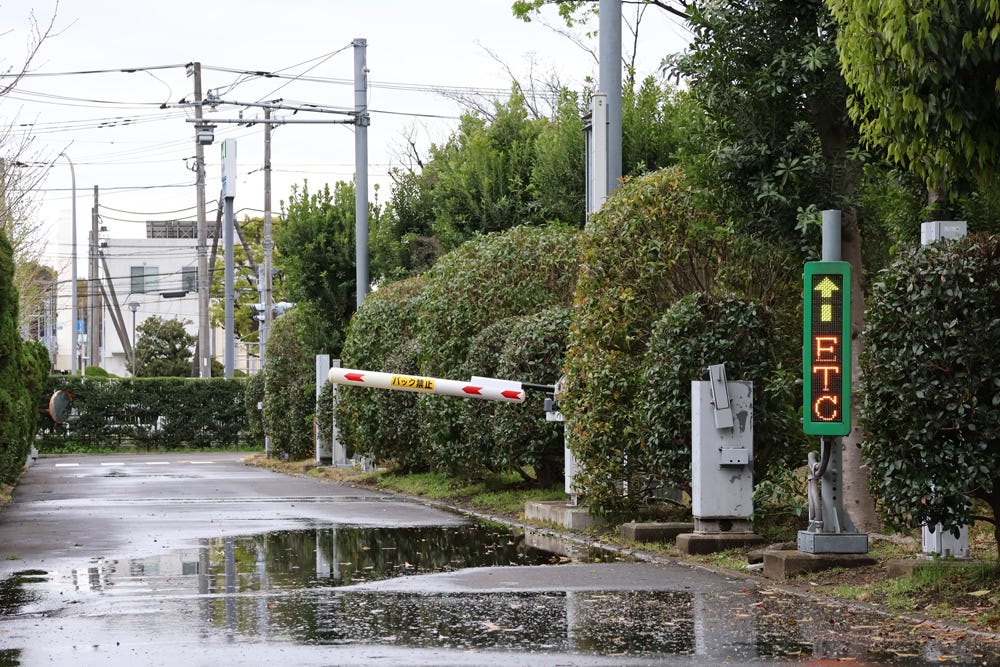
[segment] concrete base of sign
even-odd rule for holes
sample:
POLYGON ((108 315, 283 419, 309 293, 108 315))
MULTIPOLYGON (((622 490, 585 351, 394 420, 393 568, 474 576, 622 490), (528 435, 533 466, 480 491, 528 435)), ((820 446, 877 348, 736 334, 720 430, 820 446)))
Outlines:
POLYGON ((566 501, 534 501, 525 503, 525 519, 531 521, 540 521, 573 530, 586 530, 599 524, 599 521, 590 515, 586 507, 569 505, 566 501))
POLYGON ((711 533, 690 533, 677 535, 676 544, 681 553, 689 555, 697 555, 714 553, 725 550, 759 545, 764 543, 764 538, 752 532, 715 532, 711 533))
POLYGON ((860 554, 838 554, 828 553, 819 555, 794 551, 781 550, 783 551, 764 551, 764 575, 771 579, 782 580, 798 574, 820 571, 837 567, 849 568, 875 565, 877 561, 871 556, 860 554))
POLYGON ((621 525, 621 535, 623 539, 639 542, 666 542, 675 541, 678 535, 694 531, 694 524, 686 522, 631 522, 621 525))
POLYGON ((797 541, 799 551, 811 554, 865 554, 869 552, 868 541, 868 535, 864 533, 818 533, 803 530, 798 532, 797 541))

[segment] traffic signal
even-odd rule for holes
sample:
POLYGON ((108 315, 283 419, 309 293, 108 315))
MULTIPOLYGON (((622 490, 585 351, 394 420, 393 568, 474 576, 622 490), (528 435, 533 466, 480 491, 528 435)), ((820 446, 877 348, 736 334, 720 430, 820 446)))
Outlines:
POLYGON ((850 265, 846 262, 807 262, 804 268, 804 322, 803 355, 804 392, 803 409, 803 429, 806 434, 841 436, 847 435, 851 431, 850 410, 851 370, 850 265))

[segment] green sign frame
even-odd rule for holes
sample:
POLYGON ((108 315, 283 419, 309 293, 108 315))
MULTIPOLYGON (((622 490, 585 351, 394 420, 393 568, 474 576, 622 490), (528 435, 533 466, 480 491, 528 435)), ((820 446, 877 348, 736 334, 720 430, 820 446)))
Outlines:
POLYGON ((851 270, 849 262, 807 262, 804 267, 803 293, 804 298, 803 339, 803 429, 806 434, 815 435, 846 436, 851 430, 851 270))

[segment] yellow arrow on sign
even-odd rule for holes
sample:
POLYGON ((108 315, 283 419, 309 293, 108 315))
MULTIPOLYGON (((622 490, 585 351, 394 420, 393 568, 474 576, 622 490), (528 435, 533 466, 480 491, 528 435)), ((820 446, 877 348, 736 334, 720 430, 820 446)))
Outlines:
MULTIPOLYGON (((821 297, 825 299, 832 298, 834 291, 840 291, 840 289, 827 275, 815 286, 814 291, 820 292, 821 297)), ((832 304, 825 303, 821 304, 820 317, 820 322, 833 322, 833 309, 832 304)))
POLYGON ((828 298, 832 296, 834 291, 838 291, 841 289, 827 276, 825 276, 822 281, 815 286, 814 291, 819 291, 823 298, 828 298))

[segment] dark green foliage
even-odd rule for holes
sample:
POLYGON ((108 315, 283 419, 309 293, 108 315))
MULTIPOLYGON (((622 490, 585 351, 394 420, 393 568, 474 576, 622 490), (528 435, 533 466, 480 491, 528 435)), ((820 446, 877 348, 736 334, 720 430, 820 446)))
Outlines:
MULTIPOLYGON (((419 372, 416 356, 419 347, 415 340, 420 317, 419 298, 425 284, 424 277, 416 277, 386 285, 370 294, 351 322, 343 351, 342 364, 345 368, 414 374, 419 372)), ((428 458, 418 439, 417 396, 413 393, 340 386, 336 413, 340 439, 348 449, 381 462, 392 462, 405 471, 427 471, 428 458)))
POLYGON ((641 425, 648 416, 640 396, 644 382, 644 361, 656 321, 679 299, 689 293, 724 289, 742 297, 748 296, 774 310, 786 313, 797 275, 781 250, 736 235, 719 225, 712 214, 696 206, 697 197, 677 170, 664 170, 625 182, 588 225, 583 242, 567 359, 568 390, 563 405, 569 419, 570 446, 586 469, 580 481, 589 495, 592 509, 603 514, 635 510, 642 497, 621 494, 619 483, 631 477, 631 462, 645 460, 641 425))
POLYGON ((243 397, 243 406, 247 421, 247 437, 250 442, 262 444, 265 439, 265 435, 263 415, 263 403, 265 395, 265 373, 258 373, 248 377, 245 382, 245 389, 243 397))
POLYGON ((166 319, 156 316, 151 316, 138 326, 135 350, 136 360, 135 377, 190 377, 193 347, 198 337, 186 332, 183 322, 177 319, 166 319))
MULTIPOLYGON (((563 477, 563 462, 564 429, 562 423, 545 421, 544 404, 545 395, 538 391, 528 391, 523 405, 500 404, 492 423, 493 436, 504 467, 532 471, 534 485, 546 489, 563 477)), ((513 323, 499 358, 496 374, 502 378, 537 384, 555 385, 562 372, 570 321, 569 308, 559 306, 520 318, 513 323)))
POLYGON ((796 362, 801 354, 794 332, 780 329, 769 310, 748 299, 694 293, 679 300, 655 323, 649 349, 644 362, 644 386, 639 398, 643 412, 637 431, 643 440, 642 459, 629 462, 629 473, 640 476, 641 483, 653 482, 653 487, 666 486, 690 490, 691 442, 691 381, 708 379, 705 370, 709 365, 724 363, 729 381, 746 380, 754 383, 754 449, 756 478, 762 479, 773 464, 798 466, 805 458, 805 442, 798 419, 796 383, 800 370, 796 362))
POLYGON ((149 449, 214 448, 220 449, 243 447, 249 440, 244 400, 245 380, 210 378, 96 378, 49 375, 45 393, 46 397, 59 388, 72 394, 74 413, 67 425, 56 425, 47 416, 43 419, 39 442, 40 451, 64 449, 70 445, 88 447, 128 446, 149 449))
MULTIPOLYGON (((440 408, 452 408, 461 438, 452 442, 446 450, 434 452, 439 465, 466 475, 475 475, 487 470, 494 472, 515 470, 528 481, 539 487, 548 487, 561 478, 563 470, 563 430, 561 424, 546 422, 544 410, 544 392, 527 391, 525 402, 518 404, 439 398, 440 408)), ((473 338, 464 370, 456 376, 463 378, 481 376, 538 384, 554 385, 561 374, 569 325, 569 308, 558 306, 530 315, 506 318, 486 327, 473 338)))
POLYGON ((715 206, 742 230, 769 234, 787 243, 797 241, 796 223, 799 211, 813 204, 821 208, 849 208, 854 189, 852 184, 862 152, 858 151, 856 134, 846 115, 847 88, 839 71, 833 20, 823 0, 805 0, 793 3, 776 0, 747 3, 691 3, 689 21, 693 36, 691 47, 676 63, 679 74, 689 83, 692 96, 703 110, 696 148, 681 164, 693 177, 708 188, 715 206))
MULTIPOLYGON (((39 396, 37 390, 39 383, 36 354, 25 350, 18 329, 18 293, 13 283, 14 269, 12 249, 4 234, 0 232, 0 483, 10 484, 16 479, 25 463, 30 446, 30 439, 37 425, 39 396)), ((46 356, 45 367, 47 371, 48 364, 46 356)))
POLYGON ((264 371, 265 393, 263 403, 263 420, 265 432, 272 437, 269 455, 294 461, 314 456, 313 419, 315 404, 315 367, 314 354, 305 347, 299 334, 298 308, 289 311, 275 321, 267 347, 267 361, 264 371))
POLYGON ((276 261, 282 268, 289 297, 299 304, 303 342, 311 353, 339 356, 347 324, 356 307, 355 232, 355 190, 353 184, 338 182, 332 192, 326 184, 319 192, 310 193, 307 182, 300 188, 294 185, 286 207, 283 211, 284 222, 275 233, 276 261))
MULTIPOLYGON (((420 367, 424 375, 453 379, 467 379, 470 368, 467 362, 474 338, 486 327, 503 319, 531 314, 550 307, 569 304, 576 275, 579 231, 561 226, 516 228, 468 243, 441 259, 427 275, 427 285, 421 297, 418 336, 420 347, 420 367)), ((421 442, 434 452, 437 465, 447 469, 457 463, 448 452, 457 443, 468 443, 462 431, 461 409, 454 400, 431 396, 419 401, 421 442)), ((452 467, 452 472, 464 472, 452 467)))
POLYGON ((878 275, 871 293, 862 356, 862 422, 866 435, 861 447, 868 463, 871 488, 889 519, 898 525, 942 524, 947 531, 970 522, 971 499, 981 499, 992 507, 994 519, 1000 514, 1000 346, 997 341, 1000 319, 1000 238, 976 235, 957 241, 904 250, 892 265, 878 275))

